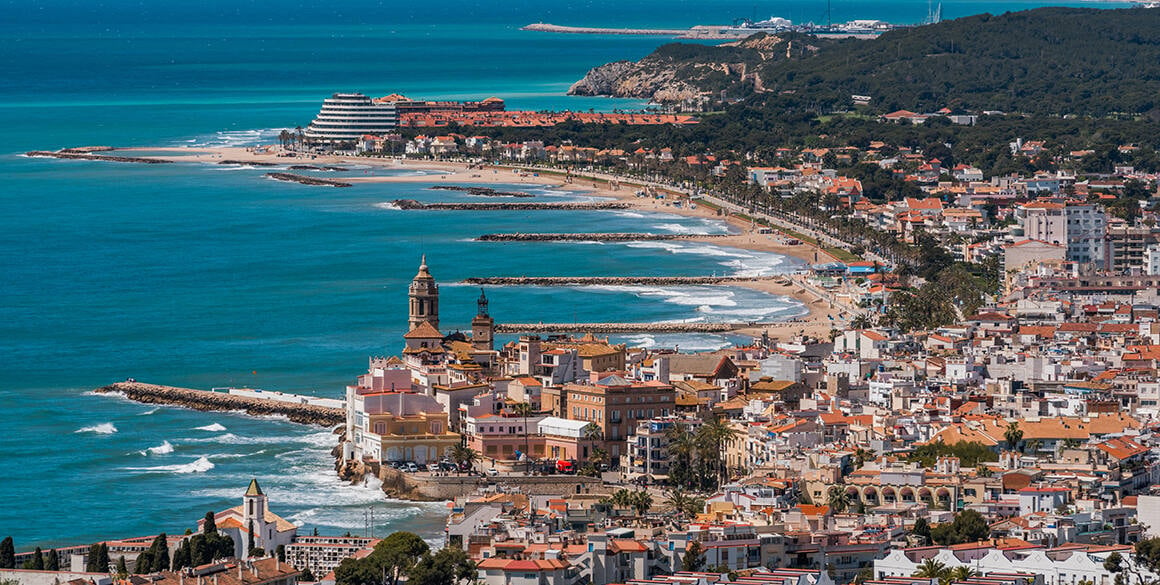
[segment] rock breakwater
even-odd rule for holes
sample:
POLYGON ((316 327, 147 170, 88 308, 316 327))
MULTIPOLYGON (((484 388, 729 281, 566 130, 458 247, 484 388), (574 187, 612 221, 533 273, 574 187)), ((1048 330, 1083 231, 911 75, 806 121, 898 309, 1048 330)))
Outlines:
POLYGON ((392 201, 395 207, 402 210, 426 210, 435 211, 458 210, 620 210, 629 208, 629 204, 614 202, 590 203, 528 203, 506 202, 482 203, 425 203, 408 199, 392 201))
POLYGON ((278 163, 255 161, 251 161, 231 160, 227 159, 227 160, 218 161, 217 164, 222 165, 236 165, 262 167, 271 167, 278 166, 278 163))
POLYGON ((201 411, 243 411, 248 415, 262 416, 281 415, 296 423, 332 427, 345 422, 345 412, 341 409, 313 405, 274 401, 215 392, 134 382, 121 382, 95 389, 96 394, 119 393, 134 401, 149 404, 160 404, 180 406, 201 411))
POLYGON ((654 241, 677 240, 696 240, 727 237, 731 234, 666 234, 644 233, 494 233, 478 236, 477 241, 654 241))
POLYGON ((347 168, 338 166, 327 166, 305 165, 292 165, 288 168, 291 170, 308 170, 323 171, 344 172, 348 170, 347 168))
POLYGON ((671 286, 694 285, 716 285, 743 282, 778 280, 784 280, 785 276, 609 276, 604 277, 564 276, 551 276, 537 277, 522 276, 518 277, 471 277, 463 280, 464 284, 481 285, 565 286, 592 285, 615 286, 671 286))
POLYGON ((105 152, 112 148, 104 147, 85 147, 81 149, 65 149, 58 151, 30 151, 25 153, 26 156, 78 160, 93 160, 97 161, 131 163, 150 164, 164 164, 174 162, 169 160, 143 157, 134 157, 100 154, 94 154, 98 148, 104 148, 99 152, 105 152))
POLYGON ((532 198, 536 196, 534 194, 523 192, 499 191, 486 187, 457 186, 451 185, 437 185, 429 188, 433 190, 462 191, 474 196, 497 197, 532 198))
POLYGON ((289 173, 272 172, 265 175, 267 177, 275 180, 300 183, 305 185, 318 186, 343 187, 351 187, 352 183, 336 180, 289 173))

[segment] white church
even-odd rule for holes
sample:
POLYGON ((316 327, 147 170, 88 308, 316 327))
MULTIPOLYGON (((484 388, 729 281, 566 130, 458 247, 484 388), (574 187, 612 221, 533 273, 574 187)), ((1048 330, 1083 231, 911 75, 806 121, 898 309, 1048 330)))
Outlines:
MULTIPOLYGON (((249 544, 252 531, 254 547, 263 549, 267 555, 273 554, 278 545, 289 545, 294 541, 297 529, 295 525, 270 511, 268 507, 268 499, 255 479, 252 480, 244 495, 242 504, 214 514, 217 531, 234 539, 236 558, 245 558, 249 556, 250 549, 249 544)), ((198 532, 202 531, 205 520, 198 520, 198 532)))

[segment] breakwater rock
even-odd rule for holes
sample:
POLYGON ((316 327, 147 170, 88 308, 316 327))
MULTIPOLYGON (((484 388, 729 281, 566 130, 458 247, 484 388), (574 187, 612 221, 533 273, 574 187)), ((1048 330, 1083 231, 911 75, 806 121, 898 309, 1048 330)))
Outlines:
POLYGON ((535 197, 534 193, 518 192, 498 191, 494 189, 486 187, 456 186, 452 185, 437 185, 429 188, 435 190, 461 191, 475 196, 529 198, 535 197))
POLYGON ((314 177, 290 173, 272 172, 265 175, 267 177, 275 180, 300 183, 305 185, 318 186, 345 187, 351 187, 352 183, 331 179, 314 177))
POLYGON ((323 171, 344 172, 348 170, 346 167, 332 166, 299 165, 292 165, 288 168, 291 170, 308 170, 323 171))
POLYGON ((484 234, 476 238, 480 241, 652 241, 675 240, 696 240, 713 238, 727 237, 731 234, 664 234, 642 233, 496 233, 492 234, 484 234))
POLYGON ((94 154, 92 149, 103 147, 84 147, 84 149, 65 149, 58 151, 30 151, 24 154, 30 157, 45 157, 63 159, 132 163, 149 164, 162 164, 174 162, 169 160, 143 157, 133 157, 99 154, 94 154))
POLYGON ((243 411, 247 414, 258 416, 281 415, 296 423, 332 427, 345 422, 345 413, 342 409, 261 399, 209 391, 181 388, 134 382, 120 382, 96 389, 95 393, 119 393, 136 402, 180 406, 201 411, 243 411))
POLYGON ((560 276, 528 277, 472 277, 463 280, 464 284, 481 285, 567 286, 590 285, 617 286, 671 286, 694 285, 717 285, 734 283, 773 280, 783 280, 784 276, 625 276, 608 277, 560 276))
POLYGON ((391 202, 395 207, 402 210, 554 210, 610 210, 629 209, 629 205, 625 203, 608 202, 598 203, 528 203, 506 202, 482 203, 422 203, 414 200, 404 199, 391 202))
POLYGON ((217 164, 222 165, 236 165, 262 167, 269 167, 278 166, 277 163, 268 162, 252 161, 230 160, 226 160, 218 161, 217 164))
POLYGON ((564 333, 571 332, 614 333, 719 333, 729 332, 748 327, 761 326, 765 324, 755 322, 745 323, 710 323, 700 322, 698 323, 502 323, 496 324, 496 332, 503 333, 536 332, 564 333))

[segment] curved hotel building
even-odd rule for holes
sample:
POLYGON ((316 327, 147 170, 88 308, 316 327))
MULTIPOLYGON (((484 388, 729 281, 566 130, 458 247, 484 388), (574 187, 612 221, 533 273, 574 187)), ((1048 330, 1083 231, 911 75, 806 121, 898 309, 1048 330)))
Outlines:
POLYGON ((308 140, 325 142, 354 141, 367 134, 380 135, 395 129, 399 125, 395 102, 376 101, 361 93, 335 93, 330 98, 326 98, 319 113, 304 131, 304 135, 308 140))

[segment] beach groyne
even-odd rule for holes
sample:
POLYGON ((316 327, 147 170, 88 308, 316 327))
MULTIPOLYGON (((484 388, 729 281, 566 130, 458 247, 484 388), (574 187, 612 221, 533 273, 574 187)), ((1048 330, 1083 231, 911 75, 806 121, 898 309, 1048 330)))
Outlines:
POLYGON ((616 242, 633 241, 697 240, 728 237, 732 234, 667 234, 645 233, 493 233, 480 235, 476 239, 481 241, 611 241, 616 242))
POLYGON ((630 208, 629 204, 614 202, 582 203, 569 203, 565 202, 553 203, 529 203, 509 202, 467 203, 424 203, 414 200, 404 199, 391 202, 395 207, 402 210, 419 210, 440 211, 463 210, 621 210, 630 208))
POLYGON ((228 159, 226 160, 218 161, 217 164, 222 165, 239 165, 244 166, 267 167, 271 167, 278 166, 278 163, 258 161, 245 161, 228 159))
POLYGON ((536 196, 531 193, 512 191, 499 191, 495 189, 487 187, 459 186, 451 185, 436 185, 429 188, 433 190, 437 190, 458 191, 467 193, 474 196, 495 197, 532 198, 536 196))
POLYGON ((105 152, 110 149, 97 151, 92 149, 98 147, 87 147, 83 149, 66 149, 58 151, 30 151, 25 153, 25 156, 77 160, 88 160, 112 162, 148 164, 164 164, 174 162, 164 159, 141 157, 134 157, 100 154, 94 152, 105 152))
POLYGON ((480 285, 553 286, 577 286, 592 285, 615 286, 668 286, 717 285, 744 282, 783 280, 787 277, 780 276, 594 276, 549 276, 537 277, 531 276, 509 277, 471 277, 463 280, 463 284, 480 285))
POLYGON ((345 413, 343 409, 239 396, 217 392, 134 382, 119 382, 93 390, 101 394, 121 394, 133 401, 149 404, 174 405, 201 411, 243 411, 247 414, 257 416, 286 416, 290 421, 301 424, 332 427, 345 422, 345 413))
POLYGON ((272 172, 265 175, 267 177, 275 180, 298 183, 306 185, 315 186, 346 187, 351 187, 352 183, 337 180, 290 173, 272 172))

